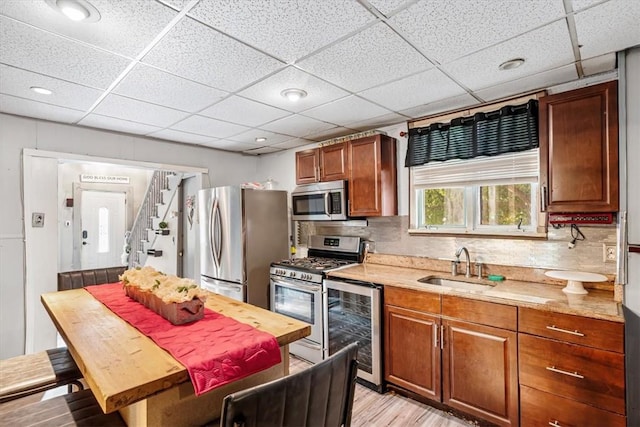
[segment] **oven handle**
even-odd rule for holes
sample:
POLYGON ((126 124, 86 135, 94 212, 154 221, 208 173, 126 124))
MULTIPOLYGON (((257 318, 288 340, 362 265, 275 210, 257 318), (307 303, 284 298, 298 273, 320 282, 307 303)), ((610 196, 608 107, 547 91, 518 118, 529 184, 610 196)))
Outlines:
POLYGON ((315 286, 304 284, 297 280, 294 282, 293 280, 289 281, 285 281, 277 279, 271 277, 272 282, 277 285, 280 285, 287 288, 292 289, 299 289, 311 292, 317 292, 321 291, 321 286, 315 286))
POLYGON ((362 281, 353 279, 341 278, 329 278, 324 280, 328 283, 332 282, 335 283, 345 283, 358 286, 369 288, 381 289, 382 287, 381 285, 375 284, 371 282, 362 281))

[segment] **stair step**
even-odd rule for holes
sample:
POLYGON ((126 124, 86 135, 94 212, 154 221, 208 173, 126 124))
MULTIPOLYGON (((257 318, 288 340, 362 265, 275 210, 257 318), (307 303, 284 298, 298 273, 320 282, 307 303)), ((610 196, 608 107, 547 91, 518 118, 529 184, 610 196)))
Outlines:
POLYGON ((152 249, 148 249, 146 253, 151 256, 158 257, 162 256, 163 251, 162 250, 152 249))

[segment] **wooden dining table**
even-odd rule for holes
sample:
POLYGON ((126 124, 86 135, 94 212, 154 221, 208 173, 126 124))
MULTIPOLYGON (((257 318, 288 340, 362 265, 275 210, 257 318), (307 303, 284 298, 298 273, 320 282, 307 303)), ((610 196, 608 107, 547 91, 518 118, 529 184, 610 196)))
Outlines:
MULTIPOLYGON (((280 364, 214 389, 197 397, 186 368, 149 338, 115 314, 83 288, 42 294, 41 300, 102 409, 106 414, 118 410, 129 426, 187 426, 202 425, 220 416, 222 399, 228 394, 287 375, 289 363, 288 344, 310 334, 309 324, 213 293, 208 296, 205 306, 212 310, 275 336, 280 348, 282 359, 280 364)), ((216 345, 203 341, 203 345, 216 345)))

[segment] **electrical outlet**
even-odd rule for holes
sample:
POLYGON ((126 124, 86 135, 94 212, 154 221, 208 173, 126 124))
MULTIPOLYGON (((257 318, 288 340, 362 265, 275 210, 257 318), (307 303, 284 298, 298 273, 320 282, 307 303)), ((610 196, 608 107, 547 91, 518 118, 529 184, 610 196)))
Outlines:
POLYGON ((612 245, 603 244, 603 258, 604 262, 616 262, 617 258, 617 250, 616 246, 612 245))

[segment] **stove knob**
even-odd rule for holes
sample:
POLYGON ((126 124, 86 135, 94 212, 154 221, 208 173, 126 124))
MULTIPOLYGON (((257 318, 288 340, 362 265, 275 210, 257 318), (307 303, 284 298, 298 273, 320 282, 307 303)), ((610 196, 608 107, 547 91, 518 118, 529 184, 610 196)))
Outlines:
POLYGON ((296 276, 295 271, 294 273, 293 271, 289 273, 290 278, 291 277, 295 277, 296 276))

